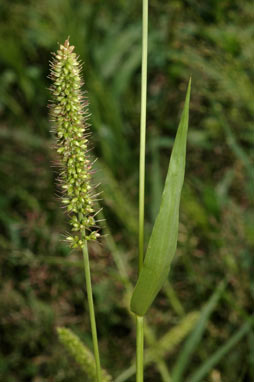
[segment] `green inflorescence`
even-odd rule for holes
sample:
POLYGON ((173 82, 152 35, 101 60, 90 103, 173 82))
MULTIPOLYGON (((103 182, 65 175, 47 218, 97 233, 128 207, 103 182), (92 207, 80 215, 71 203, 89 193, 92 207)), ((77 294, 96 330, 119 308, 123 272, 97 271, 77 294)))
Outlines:
POLYGON ((88 126, 88 104, 81 90, 82 84, 80 63, 74 50, 74 46, 70 46, 68 38, 53 55, 53 59, 51 63, 50 79, 53 81, 50 89, 52 93, 52 101, 50 105, 50 114, 54 125, 57 142, 57 151, 59 155, 61 168, 60 177, 63 194, 62 202, 66 208, 70 215, 70 222, 72 230, 75 234, 68 236, 67 240, 72 248, 83 247, 87 240, 94 240, 100 235, 97 231, 91 230, 95 225, 95 213, 93 205, 93 198, 91 184, 91 164, 87 154, 88 148, 87 130, 88 126))
MULTIPOLYGON (((80 339, 69 329, 61 327, 58 327, 57 330, 60 342, 64 345, 66 349, 69 353, 76 361, 80 367, 87 375, 90 381, 96 381, 96 369, 94 357, 90 351, 80 339)), ((112 378, 111 377, 106 370, 102 370, 102 382, 111 382, 112 378)))

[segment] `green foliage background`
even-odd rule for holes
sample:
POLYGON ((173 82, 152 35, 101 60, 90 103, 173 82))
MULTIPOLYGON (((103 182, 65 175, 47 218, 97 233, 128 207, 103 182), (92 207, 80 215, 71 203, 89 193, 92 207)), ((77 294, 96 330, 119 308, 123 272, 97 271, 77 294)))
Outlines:
MULTIPOLYGON (((137 219, 141 36, 141 1, 49 0, 4 1, 0 1, 0 218, 1 276, 0 299, 0 380, 5 382, 22 381, 43 382, 84 381, 82 371, 67 354, 57 338, 56 326, 70 327, 91 349, 91 341, 80 252, 68 250, 62 239, 68 228, 68 219, 64 215, 57 197, 55 155, 48 117, 47 103, 49 97, 48 62, 51 52, 69 36, 84 64, 83 74, 90 101, 93 154, 98 158, 95 183, 101 183, 103 213, 106 219, 105 230, 108 234, 100 243, 90 247, 96 307, 103 366, 115 377, 131 364, 135 349, 135 332, 133 322, 127 310, 131 285, 136 281, 137 257, 137 219)), ((253 89, 254 73, 254 9, 252 1, 214 0, 203 2, 196 0, 150 0, 147 162, 146 234, 148 239, 157 212, 171 149, 184 99, 188 78, 192 76, 192 90, 186 178, 182 197, 179 242, 177 253, 169 280, 150 311, 148 318, 150 344, 180 323, 189 312, 200 311, 223 280, 226 284, 209 317, 199 344, 188 357, 188 367, 180 381, 189 382, 189 378, 248 321, 253 311, 254 283, 253 251, 254 247, 253 115, 254 95, 253 89)), ((251 327, 245 336, 230 348, 229 352, 207 371, 206 377, 200 382, 249 382, 254 380, 254 333, 251 327)), ((163 380, 159 357, 155 356, 146 369, 146 382, 163 380)), ((184 346, 184 342, 163 353, 170 374, 184 346)))

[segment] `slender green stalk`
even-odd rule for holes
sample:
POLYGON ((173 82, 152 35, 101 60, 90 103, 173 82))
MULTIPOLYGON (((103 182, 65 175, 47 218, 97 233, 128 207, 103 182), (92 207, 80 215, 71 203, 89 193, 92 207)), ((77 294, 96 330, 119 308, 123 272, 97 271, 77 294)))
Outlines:
MULTIPOLYGON (((146 133, 146 114, 147 92, 147 63, 148 41, 148 0, 143 0, 143 5, 142 44, 142 67, 141 90, 141 107, 140 130, 140 154, 139 177, 139 263, 139 274, 143 266, 144 254, 144 208, 145 186, 145 155, 146 133)), ((136 365, 137 367, 136 382, 143 382, 144 348, 144 322, 143 317, 137 317, 136 320, 137 327, 136 356, 136 365)))
POLYGON ((143 317, 137 316, 137 335, 136 339, 137 353, 137 362, 136 381, 139 382, 143 382, 143 370, 144 348, 144 321, 143 317))
POLYGON ((100 359, 98 342, 96 324, 94 308, 92 290, 91 278, 89 260, 88 250, 87 246, 87 242, 85 242, 85 244, 82 250, 83 254, 85 275, 88 303, 90 319, 93 343, 94 353, 96 368, 96 376, 97 382, 101 382, 102 381, 101 372, 100 359))
POLYGON ((143 265, 144 249, 144 206, 145 184, 145 156, 146 134, 146 111, 147 89, 147 62, 148 40, 148 0, 143 0, 143 17, 142 40, 142 67, 141 90, 141 108, 140 131, 140 155, 139 178, 139 273, 141 270, 143 265))

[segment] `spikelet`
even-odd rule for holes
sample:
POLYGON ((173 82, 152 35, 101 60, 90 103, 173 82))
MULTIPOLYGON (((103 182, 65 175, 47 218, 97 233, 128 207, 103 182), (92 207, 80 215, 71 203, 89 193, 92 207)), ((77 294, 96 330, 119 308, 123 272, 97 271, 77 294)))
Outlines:
MULTIPOLYGON (((57 327, 57 331, 60 342, 64 345, 66 349, 69 353, 75 360, 80 367, 87 375, 90 381, 96 381, 96 369, 94 357, 90 351, 73 332, 69 329, 61 327, 57 327)), ((105 371, 107 370, 102 370, 102 382, 108 382, 112 381, 112 377, 105 371)))
POLYGON ((62 203, 66 208, 69 213, 72 230, 76 234, 66 237, 72 248, 83 247, 86 240, 94 240, 100 235, 97 231, 91 230, 95 225, 95 212, 93 206, 93 199, 91 187, 91 164, 87 152, 88 139, 87 132, 88 104, 81 90, 82 82, 80 73, 81 69, 76 53, 74 53, 74 46, 70 46, 68 38, 64 44, 59 46, 57 53, 53 53, 53 59, 50 65, 50 78, 53 82, 50 88, 52 95, 52 99, 50 105, 50 115, 53 122, 57 143, 57 151, 59 155, 61 171, 60 176, 61 186, 63 193, 62 203))

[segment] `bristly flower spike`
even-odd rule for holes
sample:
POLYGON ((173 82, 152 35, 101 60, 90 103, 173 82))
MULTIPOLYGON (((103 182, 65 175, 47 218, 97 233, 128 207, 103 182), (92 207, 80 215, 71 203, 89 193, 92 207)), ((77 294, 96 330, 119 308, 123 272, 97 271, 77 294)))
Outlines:
POLYGON ((56 53, 53 53, 53 59, 51 63, 50 77, 52 84, 50 89, 52 94, 52 100, 50 106, 50 113, 54 126, 57 143, 57 151, 59 155, 61 171, 60 175, 61 187, 63 192, 62 203, 66 208, 70 215, 70 222, 72 230, 76 234, 66 237, 72 248, 83 248, 87 240, 95 240, 101 235, 92 229, 95 225, 95 213, 93 205, 93 199, 91 183, 91 164, 88 155, 88 125, 87 121, 88 117, 88 104, 81 90, 82 84, 81 73, 81 67, 77 56, 74 52, 74 46, 70 46, 68 38, 64 44, 60 46, 56 53))

